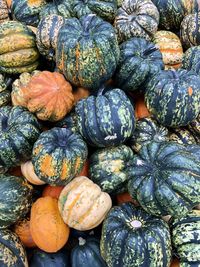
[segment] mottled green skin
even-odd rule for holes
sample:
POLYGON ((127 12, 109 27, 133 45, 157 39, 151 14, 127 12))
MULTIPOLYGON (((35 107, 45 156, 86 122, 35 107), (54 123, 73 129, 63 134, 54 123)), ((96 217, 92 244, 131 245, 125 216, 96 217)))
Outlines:
POLYGON ((33 149, 32 157, 32 161, 36 175, 43 181, 51 185, 65 185, 71 181, 74 177, 78 175, 81 171, 87 158, 88 153, 87 146, 80 135, 71 131, 70 129, 63 128, 59 128, 55 127, 50 130, 43 132, 35 143, 33 149))
POLYGON ((2 174, 0 176, 0 229, 5 228, 9 226, 17 221, 21 218, 26 215, 30 208, 32 203, 32 196, 33 190, 32 186, 25 181, 24 178, 2 174))
POLYGON ((159 21, 159 13, 156 7, 151 0, 124 0, 121 7, 118 10, 116 15, 114 24, 117 32, 118 39, 120 43, 129 39, 133 37, 139 37, 144 38, 150 41, 157 30, 159 21))
POLYGON ((191 131, 190 130, 188 125, 188 128, 184 127, 178 128, 171 128, 169 131, 169 140, 175 142, 179 143, 180 144, 188 145, 195 144, 200 144, 200 140, 198 136, 191 131))
POLYGON ((0 74, 0 107, 4 106, 10 103, 11 99, 11 94, 9 90, 7 90, 6 80, 2 74, 0 74))
POLYGON ((200 77, 200 63, 199 65, 200 59, 200 46, 195 46, 190 48, 184 53, 182 63, 182 68, 188 70, 190 70, 195 71, 200 77))
POLYGON ((51 2, 44 6, 40 12, 39 17, 40 15, 40 19, 41 19, 49 15, 59 15, 65 17, 63 18, 68 18, 72 17, 72 7, 71 3, 65 0, 59 0, 61 1, 57 1, 51 2))
POLYGON ((25 249, 24 248, 20 240, 16 234, 11 231, 6 229, 7 230, 0 230, 0 266, 3 267, 26 267, 28 266, 28 262, 25 249))
POLYGON ((132 105, 130 101, 126 95, 122 90, 118 89, 114 89, 110 91, 104 93, 103 89, 98 92, 97 97, 93 96, 89 96, 87 99, 83 99, 76 104, 75 110, 78 117, 78 126, 80 134, 86 139, 87 143, 97 147, 102 147, 115 146, 121 144, 127 140, 132 135, 135 128, 135 123, 134 110, 132 105))
POLYGON ((127 191, 127 183, 128 179, 126 167, 127 162, 133 157, 132 149, 124 145, 121 145, 117 147, 106 148, 98 150, 90 157, 89 170, 89 174, 90 179, 101 187, 102 191, 106 192, 110 194, 116 194, 120 190, 127 191))
POLYGON ((114 20, 117 10, 117 0, 86 0, 88 1, 82 0, 74 0, 72 6, 73 12, 75 16, 79 18, 82 16, 90 14, 95 14, 102 18, 103 19, 111 22, 114 20))
POLYGON ((61 120, 56 123, 55 126, 56 127, 66 128, 72 130, 74 132, 78 132, 78 121, 77 114, 73 111, 71 112, 65 117, 61 120))
POLYGON ((159 28, 169 30, 178 30, 180 29, 180 25, 184 17, 189 14, 193 13, 198 10, 198 1, 196 0, 191 1, 189 0, 152 0, 152 1, 156 6, 157 7, 160 14, 160 17, 159 28))
MULTIPOLYGON (((192 121, 188 126, 189 129, 198 140, 200 140, 200 115, 199 115, 196 120, 192 121)), ((199 142, 200 144, 200 141, 198 141, 199 142)))
POLYGON ((59 31, 56 52, 56 60, 57 68, 64 73, 66 79, 76 86, 92 89, 98 89, 103 83, 111 78, 117 66, 120 52, 115 31, 111 24, 102 20, 102 19, 93 14, 81 17, 79 20, 75 18, 65 20, 64 24, 59 31))
POLYGON ((164 65, 161 52, 159 50, 154 44, 142 38, 131 38, 130 40, 125 42, 121 44, 120 49, 120 57, 118 65, 115 74, 114 78, 116 83, 121 89, 126 90, 131 90, 129 91, 137 90, 145 81, 145 83, 154 75, 159 71, 164 69, 164 65))
POLYGON ((40 125, 35 116, 28 111, 24 108, 20 107, 14 107, 6 106, 0 108, 0 170, 5 167, 10 168, 19 165, 23 162, 31 158, 31 154, 33 145, 38 138, 40 134, 41 129, 40 125))
POLYGON ((185 126, 195 119, 196 119, 199 113, 200 107, 200 79, 195 72, 179 69, 178 71, 174 71, 170 70, 166 71, 162 71, 155 75, 150 81, 147 85, 147 88, 145 94, 145 100, 147 107, 150 112, 161 125, 172 127, 176 127, 185 126))
POLYGON ((172 242, 175 249, 175 252, 180 259, 181 260, 181 266, 185 266, 183 264, 188 264, 188 266, 193 266, 192 263, 195 266, 200 266, 200 211, 198 210, 193 210, 193 211, 189 213, 184 217, 177 219, 173 220, 171 224, 172 242))
POLYGON ((196 205, 200 202, 200 157, 199 153, 200 151, 199 146, 193 147, 188 147, 172 142, 152 142, 143 146, 137 155, 135 155, 131 161, 127 163, 127 168, 130 179, 128 186, 128 190, 131 196, 138 201, 143 208, 149 213, 154 215, 161 216, 170 215, 175 217, 179 217, 184 215, 196 205))
POLYGON ((103 225, 101 241, 101 254, 109 267, 169 267, 171 259, 171 244, 169 228, 166 222, 154 216, 150 215, 140 208, 136 208, 130 203, 125 203, 120 206, 113 207, 104 221, 103 225), (136 220, 142 224, 140 228, 135 228, 131 223, 136 220))
POLYGON ((168 141, 168 130, 167 128, 160 125, 154 120, 151 118, 144 118, 139 120, 138 120, 136 124, 136 128, 130 141, 132 149, 133 148, 137 153, 143 146, 143 145, 152 141, 162 142, 163 141, 168 141))

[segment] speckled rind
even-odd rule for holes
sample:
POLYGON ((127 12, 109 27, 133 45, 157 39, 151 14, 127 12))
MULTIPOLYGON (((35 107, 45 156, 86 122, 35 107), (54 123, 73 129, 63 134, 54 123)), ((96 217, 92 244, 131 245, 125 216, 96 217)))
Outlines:
POLYGON ((70 1, 62 0, 61 1, 57 1, 51 2, 44 6, 42 9, 39 14, 40 18, 41 19, 49 15, 57 15, 61 16, 65 18, 69 18, 72 17, 72 3, 71 5, 70 1))
POLYGON ((109 267, 145 267, 149 266, 164 267, 169 267, 171 259, 171 242, 169 228, 166 222, 158 218, 148 214, 143 210, 139 208, 135 208, 131 203, 125 203, 120 206, 113 207, 104 221, 103 225, 100 249, 101 247, 101 254, 109 267), (137 229, 132 226, 133 221, 137 221, 141 223, 141 227, 137 229))
POLYGON ((200 63, 199 65, 200 59, 200 46, 195 46, 190 48, 185 52, 183 57, 182 68, 187 69, 185 70, 190 70, 195 71, 200 77, 200 63))
POLYGON ((4 106, 10 103, 11 99, 11 95, 9 90, 7 90, 6 79, 1 73, 0 75, 0 107, 4 106))
POLYGON ((65 74, 66 79, 76 86, 92 89, 98 89, 103 83, 111 78, 117 66, 120 52, 115 31, 111 24, 102 20, 102 19, 93 14, 82 16, 79 20, 77 18, 67 19, 59 31, 56 50, 56 64, 58 69, 65 74))
POLYGON ((200 140, 200 115, 199 115, 196 120, 192 121, 188 126, 189 129, 197 138, 198 139, 200 140))
POLYGON ((172 142, 152 142, 143 146, 137 155, 134 155, 133 159, 128 164, 127 168, 130 179, 128 186, 129 194, 136 199, 144 209, 151 214, 159 216, 172 215, 170 216, 179 217, 184 215, 200 202, 200 148, 198 145, 194 147, 190 146, 186 147, 182 145, 172 142))
POLYGON ((150 112, 161 125, 172 127, 176 127, 185 126, 195 119, 196 119, 199 113, 200 107, 200 79, 195 72, 181 69, 175 71, 170 70, 166 71, 162 71, 154 76, 148 84, 145 94, 145 100, 147 107, 150 112))
POLYGON ((169 131, 169 140, 175 142, 179 143, 180 144, 188 145, 195 144, 200 144, 200 138, 192 131, 190 131, 189 125, 186 129, 186 127, 174 128, 170 128, 169 131))
POLYGON ((3 21, 7 21, 9 20, 9 16, 8 7, 6 1, 7 0, 0 0, 0 23, 5 22, 3 21))

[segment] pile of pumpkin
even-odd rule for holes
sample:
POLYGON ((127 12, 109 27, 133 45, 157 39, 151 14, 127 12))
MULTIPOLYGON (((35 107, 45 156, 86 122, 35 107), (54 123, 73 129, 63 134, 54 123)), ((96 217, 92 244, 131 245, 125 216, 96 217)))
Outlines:
POLYGON ((200 266, 200 161, 200 14, 197 0, 97 0, 11 0, 0 0, 0 267, 52 267, 166 267, 170 266, 193 267, 200 266))

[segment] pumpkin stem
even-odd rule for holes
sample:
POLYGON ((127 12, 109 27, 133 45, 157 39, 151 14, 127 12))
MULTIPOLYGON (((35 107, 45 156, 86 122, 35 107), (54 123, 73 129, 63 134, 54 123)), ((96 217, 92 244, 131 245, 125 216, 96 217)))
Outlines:
POLYGON ((138 229, 142 227, 142 223, 141 222, 137 220, 134 220, 130 222, 131 226, 136 229, 138 229))
POLYGON ((79 242, 80 247, 81 246, 85 245, 86 241, 86 240, 81 237, 78 238, 79 242))

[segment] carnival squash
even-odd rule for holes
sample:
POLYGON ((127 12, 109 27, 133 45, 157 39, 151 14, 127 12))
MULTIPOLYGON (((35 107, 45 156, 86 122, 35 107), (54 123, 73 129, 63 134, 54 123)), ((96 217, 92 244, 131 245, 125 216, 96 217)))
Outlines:
POLYGON ((21 164, 21 171, 23 175, 28 181, 29 182, 32 184, 37 185, 42 185, 46 183, 44 182, 43 181, 39 179, 39 177, 35 174, 33 165, 31 161, 27 161, 27 162, 21 164))

